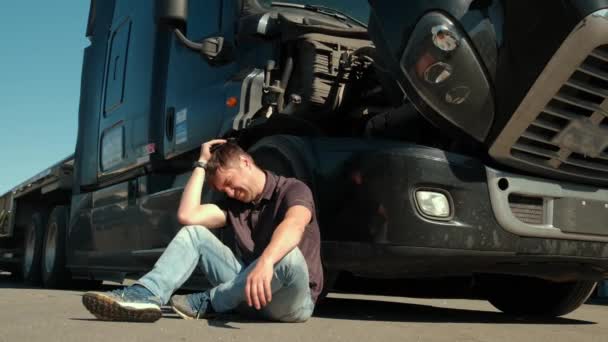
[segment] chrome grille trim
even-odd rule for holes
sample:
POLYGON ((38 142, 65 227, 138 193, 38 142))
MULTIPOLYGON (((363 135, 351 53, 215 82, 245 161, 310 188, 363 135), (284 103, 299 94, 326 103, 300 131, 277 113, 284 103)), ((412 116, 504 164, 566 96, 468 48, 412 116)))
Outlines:
MULTIPOLYGON (((592 76, 608 81, 608 73, 604 72, 597 68, 583 64, 577 69, 580 71, 592 76)), ((593 52, 591 52, 590 55, 593 56, 593 52)))
MULTIPOLYGON (((549 105, 548 106, 544 108, 544 113, 548 114, 564 119, 572 121, 578 119, 578 117, 575 113, 549 105)), ((563 127, 559 129, 561 130, 563 127)))
MULTIPOLYGON (((555 99, 562 102, 588 110, 594 112, 603 110, 599 106, 591 102, 579 99, 576 98, 571 96, 565 95, 559 93, 553 98, 555 99)), ((571 119, 578 119, 578 117, 574 117, 571 119)))
POLYGON ((596 87, 585 82, 570 79, 565 84, 569 86, 586 92, 597 96, 604 97, 608 97, 608 90, 596 87))
POLYGON ((530 124, 539 127, 556 132, 560 132, 562 128, 562 127, 551 122, 539 118, 530 124))
POLYGON ((606 51, 602 49, 596 49, 590 54, 594 57, 602 60, 608 62, 608 48, 606 51))
POLYGON ((572 180, 597 182, 608 185, 608 145, 603 141, 604 133, 608 139, 608 10, 600 10, 587 17, 570 34, 546 66, 508 123, 490 148, 490 155, 500 162, 522 169, 572 180), (597 140, 599 134, 600 143, 594 142, 591 148, 566 143, 564 138, 571 133, 587 132, 586 128, 591 128, 595 135, 590 134, 597 140), (577 126, 572 123, 584 123, 585 126, 577 126), (566 136, 562 133, 568 128, 566 136))
POLYGON ((559 199, 572 198, 579 200, 600 201, 608 204, 608 190, 594 188, 594 187, 565 183, 550 182, 538 178, 523 176, 486 167, 486 172, 491 203, 497 222, 506 230, 519 236, 535 237, 553 239, 561 239, 608 242, 608 226, 606 226, 607 235, 600 235, 596 234, 563 232, 554 220, 555 201, 559 199), (531 223, 531 219, 538 223, 540 213, 538 209, 525 214, 513 211, 511 195, 539 198, 543 199, 542 212, 542 224, 531 223), (503 191, 499 185, 500 179, 506 179, 509 187, 503 191))

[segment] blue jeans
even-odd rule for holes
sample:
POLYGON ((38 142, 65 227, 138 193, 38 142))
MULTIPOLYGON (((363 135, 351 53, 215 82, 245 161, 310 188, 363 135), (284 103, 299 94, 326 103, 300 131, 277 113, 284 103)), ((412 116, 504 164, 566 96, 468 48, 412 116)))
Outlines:
POLYGON ((248 306, 246 302, 245 289, 247 276, 256 264, 257 260, 246 267, 242 261, 236 258, 232 251, 204 226, 184 226, 174 238, 156 263, 153 269, 137 282, 159 297, 164 304, 168 302, 171 296, 190 276, 198 264, 213 287, 210 291, 211 303, 216 312, 225 312, 233 310, 256 317, 283 322, 304 322, 312 315, 314 307, 309 286, 309 277, 306 262, 300 250, 296 247, 274 265, 274 275, 271 283, 272 301, 259 310, 248 306))

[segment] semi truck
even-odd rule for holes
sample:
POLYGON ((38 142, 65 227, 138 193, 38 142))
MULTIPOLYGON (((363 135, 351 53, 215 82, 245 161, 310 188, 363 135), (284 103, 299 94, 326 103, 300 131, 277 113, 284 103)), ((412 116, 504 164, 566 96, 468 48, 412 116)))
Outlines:
MULTIPOLYGON (((314 193, 320 226, 326 290, 347 291, 356 285, 373 293, 373 281, 404 284, 424 279, 446 285, 450 279, 460 279, 504 313, 564 316, 584 303, 608 269, 608 0, 531 1, 477 0, 391 2, 378 0, 330 0, 273 2, 265 0, 92 0, 85 34, 90 43, 84 50, 75 153, 0 196, 0 266, 31 282, 40 281, 44 287, 60 287, 78 279, 92 286, 104 280, 120 281, 148 272, 180 227, 176 214, 180 197, 202 143, 216 137, 233 138, 265 169, 305 181, 314 193), (349 285, 337 280, 348 276, 349 285)), ((221 194, 205 189, 203 202, 221 200, 221 194)), ((217 231, 226 244, 234 243, 229 228, 217 231)), ((388 286, 396 294, 407 289, 388 286)))

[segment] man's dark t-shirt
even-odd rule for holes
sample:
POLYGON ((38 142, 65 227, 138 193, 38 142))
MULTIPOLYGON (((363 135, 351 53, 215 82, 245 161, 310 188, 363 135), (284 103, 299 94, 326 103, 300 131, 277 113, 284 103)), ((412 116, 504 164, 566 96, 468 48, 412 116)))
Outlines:
POLYGON ((226 213, 228 226, 233 227, 238 250, 245 264, 249 264, 259 257, 270 242, 275 229, 282 221, 288 209, 296 205, 301 205, 309 209, 312 214, 312 218, 306 228, 298 247, 302 253, 308 266, 309 280, 313 302, 317 299, 322 290, 323 282, 323 274, 320 255, 320 235, 312 193, 307 185, 298 179, 279 176, 265 169, 266 181, 259 204, 245 203, 232 199, 228 199, 219 203, 218 206, 226 213))

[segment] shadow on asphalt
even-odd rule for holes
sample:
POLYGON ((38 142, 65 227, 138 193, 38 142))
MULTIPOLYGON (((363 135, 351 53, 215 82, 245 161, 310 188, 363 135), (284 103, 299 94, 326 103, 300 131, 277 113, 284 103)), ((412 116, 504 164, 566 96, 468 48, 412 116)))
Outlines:
POLYGON ((315 310, 314 316, 329 319, 336 319, 370 321, 409 322, 448 323, 478 323, 501 324, 538 324, 561 325, 583 325, 596 324, 596 322, 565 318, 549 318, 516 316, 497 312, 459 309, 436 307, 429 305, 410 304, 376 300, 333 298, 326 298, 324 303, 315 310))
MULTIPOLYGON (((19 279, 8 273, 0 272, 0 289, 5 288, 21 289, 46 290, 37 283, 27 282, 23 282, 23 280, 19 279)), ((94 290, 99 291, 106 291, 111 290, 116 288, 116 286, 110 285, 92 285, 85 281, 74 280, 65 290, 80 291, 94 290)))
MULTIPOLYGON (((565 318, 546 318, 516 316, 495 312, 435 307, 435 306, 353 298, 335 298, 329 297, 324 300, 324 304, 317 307, 313 317, 329 319, 366 321, 401 322, 454 323, 519 324, 570 325, 587 325, 596 324, 596 322, 565 318)), ((209 326, 230 329, 238 329, 229 323, 273 323, 244 317, 234 314, 223 314, 216 318, 208 320, 209 326)), ((42 290, 39 286, 27 285, 5 273, 0 273, 0 288, 8 288, 42 290)), ((182 319, 167 308, 163 308, 163 319, 182 319)), ((95 289, 101 291, 108 291, 118 287, 113 285, 104 285, 95 289)), ((606 305, 608 301, 591 301, 587 304, 606 305)), ((94 318, 73 318, 73 320, 94 321, 94 318)), ((76 287, 71 289, 85 291, 89 289, 76 287)))

